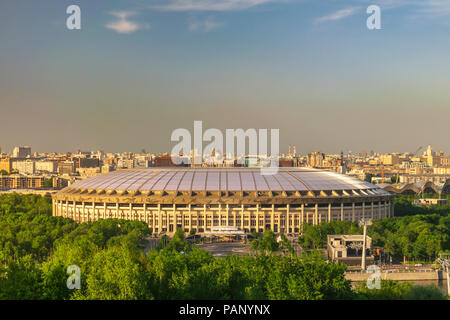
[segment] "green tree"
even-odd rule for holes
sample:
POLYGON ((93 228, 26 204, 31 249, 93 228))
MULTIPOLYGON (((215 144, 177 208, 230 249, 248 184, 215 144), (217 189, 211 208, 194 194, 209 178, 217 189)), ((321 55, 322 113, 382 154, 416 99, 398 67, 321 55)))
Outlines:
POLYGON ((274 232, 267 228, 264 232, 262 237, 258 237, 251 242, 251 246, 252 250, 257 251, 259 251, 265 253, 271 253, 279 250, 280 248, 275 235, 274 232))
POLYGON ((115 246, 100 251, 95 254, 92 259, 92 263, 86 277, 86 289, 75 292, 73 298, 78 299, 128 300, 143 299, 153 299, 147 286, 151 279, 145 265, 145 260, 140 252, 131 250, 126 246, 121 247, 115 246))

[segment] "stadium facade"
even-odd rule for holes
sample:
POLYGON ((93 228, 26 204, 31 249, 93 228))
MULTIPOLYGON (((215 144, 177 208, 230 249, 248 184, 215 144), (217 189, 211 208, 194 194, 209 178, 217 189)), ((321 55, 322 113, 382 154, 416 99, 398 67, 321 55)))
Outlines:
POLYGON ((348 176, 326 171, 307 168, 280 168, 275 175, 261 175, 260 169, 238 168, 175 168, 134 169, 117 171, 77 182, 53 195, 53 215, 71 218, 78 222, 83 222, 101 219, 114 218, 143 221, 147 223, 154 233, 173 233, 178 227, 188 231, 206 232, 217 227, 234 227, 242 231, 250 232, 254 230, 261 233, 266 227, 275 232, 298 233, 303 223, 316 224, 335 220, 350 221, 358 221, 363 218, 370 219, 393 217, 393 194, 369 183, 348 176))

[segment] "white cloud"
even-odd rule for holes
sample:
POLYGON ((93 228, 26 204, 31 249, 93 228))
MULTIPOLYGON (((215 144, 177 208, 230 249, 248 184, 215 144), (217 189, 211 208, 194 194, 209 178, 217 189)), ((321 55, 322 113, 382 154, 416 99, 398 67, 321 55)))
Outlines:
POLYGON ((165 11, 223 11, 240 10, 244 10, 256 6, 264 4, 271 2, 284 2, 287 0, 164 0, 164 2, 159 5, 152 6, 153 10, 154 9, 165 11))
POLYGON ((315 24, 331 21, 336 21, 350 16, 354 14, 361 9, 359 8, 361 7, 351 7, 344 9, 340 10, 328 15, 319 18, 314 21, 315 24))
POLYGON ((373 4, 379 5, 383 11, 384 10, 399 8, 408 8, 417 15, 425 17, 433 17, 450 15, 450 0, 357 0, 358 3, 373 4))
POLYGON ((189 31, 194 32, 208 32, 212 30, 216 29, 222 26, 223 24, 216 21, 214 17, 210 16, 203 20, 194 19, 196 20, 190 20, 188 23, 188 27, 189 31))
POLYGON ((450 1, 448 0, 429 0, 427 1, 423 1, 417 5, 421 8, 418 10, 420 14, 421 13, 432 16, 442 16, 449 15, 450 13, 450 1))
POLYGON ((106 28, 113 30, 121 34, 129 34, 141 29, 149 28, 149 25, 145 24, 140 24, 133 21, 129 20, 129 18, 135 16, 137 12, 131 11, 117 11, 109 13, 117 18, 115 21, 106 24, 106 28))

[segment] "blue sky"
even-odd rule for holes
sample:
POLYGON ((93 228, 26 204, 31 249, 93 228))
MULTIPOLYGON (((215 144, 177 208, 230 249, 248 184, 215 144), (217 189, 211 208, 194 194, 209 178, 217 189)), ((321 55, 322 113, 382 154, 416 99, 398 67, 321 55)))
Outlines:
POLYGON ((81 149, 102 149, 106 151, 167 151, 171 150, 170 133, 177 128, 192 128, 193 120, 203 120, 205 128, 280 128, 281 151, 287 151, 287 144, 295 144, 299 153, 320 150, 325 152, 354 151, 415 151, 418 146, 433 144, 435 148, 450 152, 448 122, 450 118, 450 1, 436 0, 335 1, 293 0, 148 0, 133 1, 7 0, 0 3, 0 112, 12 121, 2 121, 0 128, 0 148, 10 151, 14 145, 30 145, 38 151, 63 151, 81 149), (65 28, 66 7, 75 3, 81 7, 81 30, 70 31, 65 28), (381 6, 382 29, 371 31, 366 28, 366 8, 372 3, 381 6), (23 130, 17 131, 18 122, 23 130))

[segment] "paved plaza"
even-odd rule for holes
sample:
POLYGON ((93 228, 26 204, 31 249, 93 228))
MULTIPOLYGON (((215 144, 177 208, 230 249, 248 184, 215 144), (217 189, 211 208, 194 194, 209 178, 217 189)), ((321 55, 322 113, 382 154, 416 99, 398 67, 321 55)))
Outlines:
POLYGON ((228 254, 232 254, 243 255, 251 253, 250 244, 245 244, 242 242, 218 242, 214 243, 211 243, 195 245, 199 248, 207 251, 211 253, 215 257, 224 257, 228 254))

